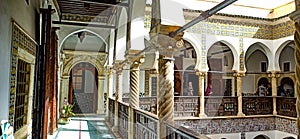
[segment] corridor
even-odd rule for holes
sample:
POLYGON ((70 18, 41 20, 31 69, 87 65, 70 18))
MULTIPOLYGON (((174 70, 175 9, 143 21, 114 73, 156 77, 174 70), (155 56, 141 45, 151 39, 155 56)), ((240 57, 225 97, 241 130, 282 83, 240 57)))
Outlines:
POLYGON ((60 124, 58 125, 58 129, 53 135, 49 135, 47 139, 113 139, 115 138, 108 127, 106 126, 105 121, 105 115, 101 115, 99 116, 77 117, 73 117, 69 123, 64 125, 60 124))

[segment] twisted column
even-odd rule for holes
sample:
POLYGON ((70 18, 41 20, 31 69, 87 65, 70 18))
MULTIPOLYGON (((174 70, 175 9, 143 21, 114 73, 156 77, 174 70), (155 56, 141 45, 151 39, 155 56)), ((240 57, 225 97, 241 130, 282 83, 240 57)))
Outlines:
MULTIPOLYGON (((296 104, 297 118, 297 126, 298 132, 299 130, 300 131, 300 116, 299 118, 300 112, 300 91, 299 93, 300 87, 300 52, 300 17, 300 2, 299 0, 295 0, 296 7, 296 11, 291 14, 290 13, 290 18, 295 22, 295 26, 296 30, 294 36, 294 41, 296 46, 295 47, 295 52, 294 54, 296 66, 295 69, 296 82, 295 89, 295 96, 297 97, 296 104)), ((298 133, 298 139, 300 136, 300 132, 299 132, 298 133)))
POLYGON ((236 73, 234 73, 235 78, 236 76, 237 84, 237 88, 238 104, 238 111, 237 116, 245 116, 245 114, 243 114, 242 109, 242 103, 243 105, 242 98, 242 77, 245 76, 245 73, 241 72, 238 73, 237 71, 236 73))
POLYGON ((206 72, 199 72, 198 70, 197 74, 199 77, 199 117, 207 117, 207 115, 206 115, 204 110, 205 106, 204 101, 205 103, 204 94, 204 77, 206 76, 206 72))
POLYGON ((131 67, 130 70, 130 106, 139 108, 139 64, 138 62, 134 62, 131 67))
POLYGON ((166 128, 163 122, 167 122, 172 124, 174 122, 173 120, 174 114, 173 116, 174 110, 174 82, 173 84, 174 76, 174 59, 170 57, 160 57, 159 60, 159 86, 158 105, 158 115, 160 127, 160 138, 165 138, 166 136, 166 128))

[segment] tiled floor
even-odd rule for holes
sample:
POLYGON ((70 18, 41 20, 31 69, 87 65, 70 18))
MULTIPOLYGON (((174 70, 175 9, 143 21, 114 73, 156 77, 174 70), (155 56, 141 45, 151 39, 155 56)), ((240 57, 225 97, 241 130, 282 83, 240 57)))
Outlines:
POLYGON ((100 115, 100 116, 77 117, 73 117, 69 123, 64 125, 58 124, 58 129, 56 133, 48 136, 48 139, 115 139, 115 138, 108 127, 106 126, 105 122, 104 115, 100 115))

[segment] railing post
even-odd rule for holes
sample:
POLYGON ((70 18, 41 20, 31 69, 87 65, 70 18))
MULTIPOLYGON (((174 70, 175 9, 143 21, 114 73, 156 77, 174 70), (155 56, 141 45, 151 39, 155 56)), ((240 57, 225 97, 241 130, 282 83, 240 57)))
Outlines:
POLYGON ((204 77, 206 76, 206 72, 203 72, 197 71, 197 75, 199 76, 199 115, 200 119, 202 117, 207 117, 206 113, 205 115, 205 110, 203 109, 205 108, 204 104, 205 106, 204 101, 205 101, 204 96, 204 77))
POLYGON ((237 116, 245 116, 245 115, 242 111, 242 104, 243 106, 242 97, 242 77, 246 75, 245 74, 244 72, 235 72, 234 75, 236 77, 237 83, 237 88, 238 104, 238 111, 237 116))
POLYGON ((139 68, 140 64, 144 62, 144 58, 142 57, 136 60, 132 60, 129 58, 132 64, 130 68, 130 92, 129 109, 129 115, 128 126, 129 124, 128 133, 128 138, 133 139, 134 137, 134 124, 135 126, 134 120, 135 116, 134 115, 134 108, 139 108, 139 70, 140 72, 139 68))

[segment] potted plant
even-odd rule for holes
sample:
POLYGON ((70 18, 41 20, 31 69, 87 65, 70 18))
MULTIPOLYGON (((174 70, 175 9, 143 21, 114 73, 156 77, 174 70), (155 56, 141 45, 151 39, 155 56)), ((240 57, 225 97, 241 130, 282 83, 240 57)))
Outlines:
POLYGON ((63 108, 61 112, 60 121, 59 123, 64 124, 69 123, 70 119, 71 116, 75 116, 75 113, 73 111, 73 107, 75 106, 69 103, 68 102, 66 98, 66 96, 64 99, 63 108))

